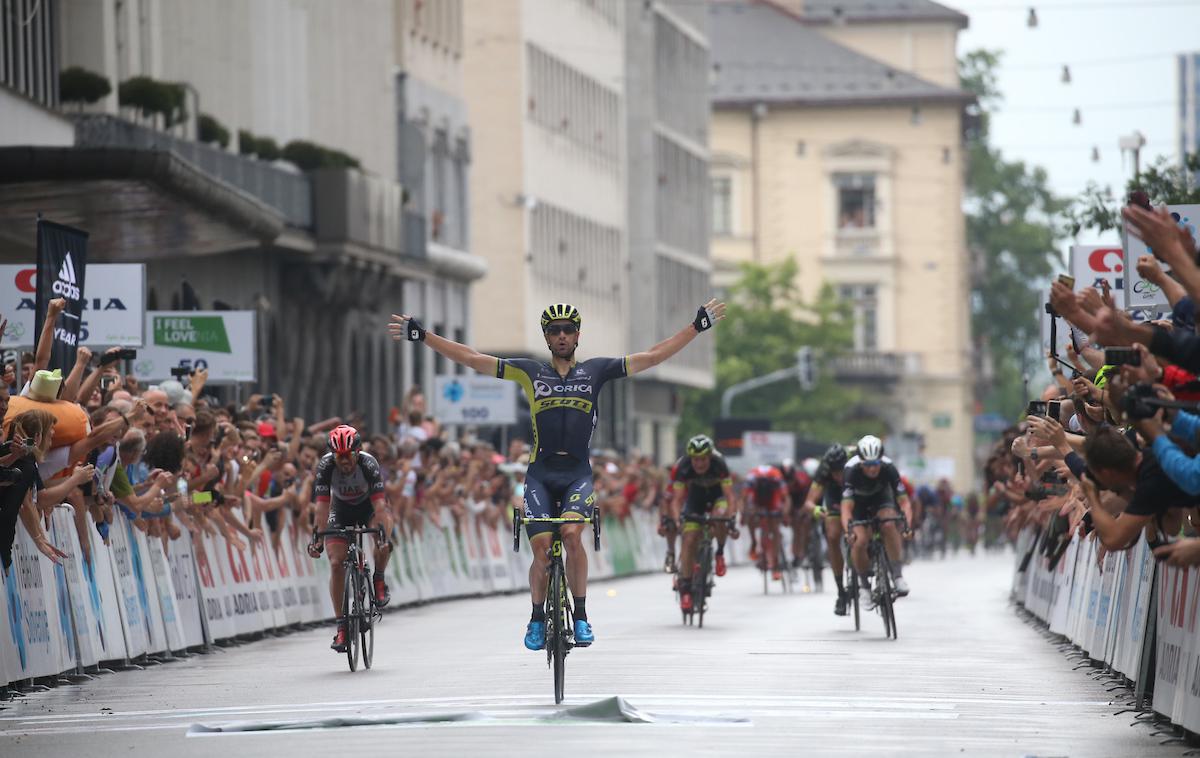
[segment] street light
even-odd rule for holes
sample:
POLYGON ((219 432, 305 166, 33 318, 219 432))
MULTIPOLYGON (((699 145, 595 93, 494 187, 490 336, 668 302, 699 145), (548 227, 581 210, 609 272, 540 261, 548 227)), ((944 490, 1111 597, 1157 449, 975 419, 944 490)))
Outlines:
POLYGON ((1123 154, 1130 151, 1133 155, 1134 173, 1135 180, 1140 173, 1140 150, 1146 145, 1146 140, 1143 134, 1139 131, 1134 131, 1132 134, 1120 137, 1118 141, 1118 145, 1123 154))

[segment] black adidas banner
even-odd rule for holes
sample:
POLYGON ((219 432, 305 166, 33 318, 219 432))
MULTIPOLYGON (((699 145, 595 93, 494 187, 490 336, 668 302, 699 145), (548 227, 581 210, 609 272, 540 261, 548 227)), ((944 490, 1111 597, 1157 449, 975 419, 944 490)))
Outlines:
POLYGON ((83 294, 86 267, 88 232, 38 219, 37 225, 37 279, 35 333, 40 338, 50 301, 60 297, 66 300, 66 307, 56 320, 53 333, 53 344, 49 366, 51 370, 58 368, 66 375, 75 364, 78 340, 82 322, 83 294))

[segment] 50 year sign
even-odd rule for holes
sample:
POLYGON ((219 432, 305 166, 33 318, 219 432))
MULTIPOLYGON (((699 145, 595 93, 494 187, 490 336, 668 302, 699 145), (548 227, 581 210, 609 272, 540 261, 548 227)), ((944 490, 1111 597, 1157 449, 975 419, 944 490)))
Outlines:
POLYGON ((140 379, 155 381, 171 378, 171 370, 177 368, 191 370, 207 368, 210 382, 232 383, 256 380, 256 314, 252 311, 154 311, 146 313, 147 344, 134 363, 134 373, 140 379))

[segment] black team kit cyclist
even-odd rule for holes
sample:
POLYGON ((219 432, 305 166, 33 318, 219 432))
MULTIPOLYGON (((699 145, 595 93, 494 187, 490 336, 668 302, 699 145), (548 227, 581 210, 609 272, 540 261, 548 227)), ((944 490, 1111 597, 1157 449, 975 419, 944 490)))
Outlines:
POLYGON ((823 519, 816 519, 817 523, 823 522, 829 548, 828 552, 830 564, 838 592, 834 613, 842 617, 847 614, 849 598, 844 587, 844 558, 842 548, 843 529, 840 509, 844 486, 844 468, 849 457, 841 445, 835 444, 826 451, 821 460, 807 494, 805 510, 813 513, 818 506, 823 509, 823 519))
MULTIPOLYGON (((849 530, 851 521, 863 521, 875 518, 885 519, 897 517, 897 505, 911 524, 911 506, 899 472, 894 464, 883 455, 883 444, 879 438, 869 435, 860 440, 857 447, 858 455, 847 463, 844 472, 844 487, 841 515, 843 528, 849 530)), ((860 590, 860 605, 869 609, 874 605, 868 577, 869 563, 868 545, 872 537, 868 527, 860 525, 848 532, 851 549, 851 562, 859 578, 860 590)), ((893 574, 893 584, 900 597, 909 595, 909 587, 902 574, 903 536, 895 521, 880 524, 880 529, 893 574)))
MULTIPOLYGON (((695 552, 704 527, 698 518, 710 514, 716 517, 730 517, 729 504, 733 502, 731 473, 723 457, 715 452, 712 440, 704 435, 699 435, 688 441, 686 455, 680 458, 673 469, 673 512, 678 515, 683 505, 683 536, 678 573, 678 586, 681 591, 681 607, 685 612, 693 609, 693 599, 690 592, 695 552)), ((722 523, 714 525, 713 532, 718 542, 715 558, 715 574, 723 577, 727 571, 724 550, 729 525, 722 523)))
MULTIPOLYGON (((525 392, 532 418, 533 438, 524 496, 526 518, 587 518, 593 511, 593 475, 589 457, 592 434, 598 418, 596 403, 605 382, 642 372, 670 358, 725 316, 725 304, 712 300, 699 308, 692 324, 646 351, 619 358, 594 358, 577 363, 575 355, 580 339, 581 319, 578 309, 566 303, 552 304, 541 313, 540 324, 552 359, 548 362, 519 358, 499 359, 428 331, 411 315, 392 315, 388 328, 394 340, 419 341, 450 360, 481 373, 518 383, 525 392)), ((544 649, 546 628, 544 609, 552 529, 550 524, 527 524, 533 556, 529 574, 533 613, 523 642, 530 651, 544 649)), ((574 601, 574 639, 577 646, 591 645, 595 638, 586 611, 587 560, 580 537, 585 524, 565 524, 559 529, 566 554, 566 576, 574 601)))

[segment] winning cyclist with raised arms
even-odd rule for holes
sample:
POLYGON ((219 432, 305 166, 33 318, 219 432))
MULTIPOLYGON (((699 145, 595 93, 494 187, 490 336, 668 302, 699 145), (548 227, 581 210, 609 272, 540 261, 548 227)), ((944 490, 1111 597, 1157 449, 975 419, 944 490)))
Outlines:
MULTIPOLYGON (((548 306, 541 314, 540 323, 552 358, 547 362, 519 358, 501 359, 429 332, 411 315, 393 315, 388 328, 394 340, 421 341, 441 355, 478 372, 519 383, 526 395, 532 415, 533 439, 524 497, 527 518, 587 518, 593 509, 593 476, 589 459, 591 438, 598 416, 596 404, 604 383, 644 371, 669 359, 725 315, 725 304, 714 299, 699 308, 694 321, 675 335, 642 352, 619 358, 594 358, 577 363, 575 355, 580 339, 581 318, 578 309, 564 302, 548 306)), ((544 610, 548 568, 547 555, 553 531, 549 524, 530 524, 526 527, 533 555, 529 576, 533 611, 523 644, 530 650, 540 650, 545 646, 546 628, 544 610)), ((574 637, 576 646, 588 646, 595 640, 586 610, 587 557, 580 539, 584 524, 565 524, 560 531, 566 554, 566 575, 574 601, 574 637)))

